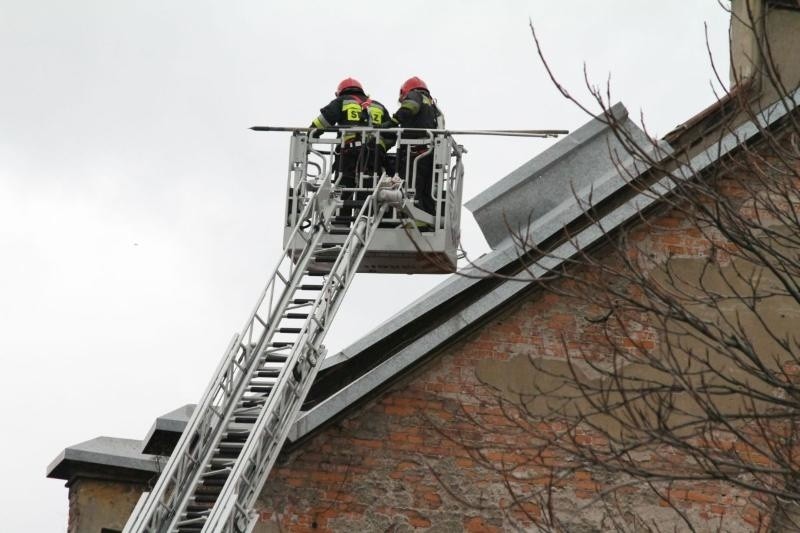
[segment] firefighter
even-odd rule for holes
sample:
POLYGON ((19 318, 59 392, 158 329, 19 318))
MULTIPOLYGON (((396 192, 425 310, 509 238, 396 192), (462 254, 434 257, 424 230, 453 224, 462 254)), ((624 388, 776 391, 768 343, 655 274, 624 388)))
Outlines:
MULTIPOLYGON (((444 129, 444 117, 433 99, 425 82, 418 77, 412 77, 405 81, 400 88, 399 99, 400 107, 392 118, 394 125, 405 128, 444 129)), ((416 202, 419 208, 431 214, 436 214, 436 203, 432 195, 433 165, 433 152, 417 159, 417 171, 415 187, 416 195, 416 202)), ((415 159, 433 146, 418 145, 410 147, 410 159, 407 170, 408 148, 404 146, 398 150, 398 171, 407 183, 412 179, 412 170, 415 159)), ((402 134, 402 138, 425 138, 430 136, 424 132, 409 132, 402 134)))
MULTIPOLYGON (((379 102, 368 97, 359 81, 348 76, 338 84, 335 94, 336 98, 320 110, 320 114, 312 123, 311 127, 324 129, 336 126, 345 127, 368 126, 383 128, 392 126, 391 118, 387 109, 379 102)), ((366 140, 356 133, 345 133, 343 140, 343 145, 337 152, 334 167, 340 177, 340 185, 346 187, 355 187, 357 174, 362 171, 368 174, 381 173, 386 152, 394 143, 394 138, 391 134, 380 135, 377 141, 372 137, 366 140)), ((314 136, 319 136, 323 132, 316 132, 314 136)))

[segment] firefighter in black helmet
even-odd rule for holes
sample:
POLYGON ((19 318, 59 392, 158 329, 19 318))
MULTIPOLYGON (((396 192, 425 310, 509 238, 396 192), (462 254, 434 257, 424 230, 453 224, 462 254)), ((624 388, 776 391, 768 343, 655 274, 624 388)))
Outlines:
MULTIPOLYGON (((396 126, 405 128, 444 129, 444 118, 431 95, 425 82, 416 76, 405 81, 400 89, 399 101, 401 106, 391 118, 396 126)), ((412 171, 415 158, 417 162, 417 171, 415 187, 416 193, 416 202, 421 209, 431 214, 435 214, 436 204, 432 194, 433 166, 433 156, 432 152, 422 157, 416 158, 430 148, 423 145, 418 145, 411 148, 409 168, 406 168, 409 150, 405 147, 401 147, 398 152, 398 172, 407 181, 412 179, 412 171)), ((408 132, 402 134, 402 138, 423 138, 429 136, 424 132, 408 132)))

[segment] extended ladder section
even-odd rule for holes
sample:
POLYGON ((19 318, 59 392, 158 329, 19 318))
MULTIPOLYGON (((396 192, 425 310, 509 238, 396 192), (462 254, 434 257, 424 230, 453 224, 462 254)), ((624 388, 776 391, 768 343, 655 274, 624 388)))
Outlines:
POLYGON ((423 249, 437 252, 449 261, 437 271, 448 271, 456 265, 449 241, 457 237, 461 184, 461 148, 449 136, 428 134, 428 139, 403 141, 401 130, 398 143, 406 159, 407 173, 390 178, 382 174, 383 166, 373 167, 369 176, 357 169, 356 182, 341 186, 341 169, 334 168, 339 156, 354 146, 350 140, 355 133, 364 141, 360 148, 373 146, 381 133, 362 128, 330 140, 295 132, 290 153, 288 219, 292 229, 284 235, 285 245, 281 258, 240 334, 235 335, 153 489, 140 498, 123 533, 251 532, 257 519, 253 507, 317 373, 325 352, 321 343, 374 237, 382 231, 387 245, 378 240, 378 260, 387 261, 385 248, 405 250, 390 260, 399 261, 410 255, 408 271, 432 271, 414 264, 423 249), (414 207, 414 187, 419 161, 429 160, 436 206, 427 214, 414 207), (414 221, 426 216, 429 231, 421 233, 414 221))
MULTIPOLYGON (((387 206, 378 202, 375 193, 364 202, 344 242, 334 248, 321 245, 322 238, 332 230, 330 221, 339 201, 334 195, 329 175, 305 206, 294 231, 305 243, 301 252, 284 253, 242 332, 234 337, 221 363, 152 491, 143 496, 125 528, 124 532, 243 532, 251 530, 256 518, 250 511, 264 483, 317 372, 318 364, 324 356, 321 343, 387 206), (309 272, 308 265, 320 254, 336 256, 327 274, 309 272)), ((398 189, 387 195, 384 189, 383 197, 397 198, 401 195, 398 189)))

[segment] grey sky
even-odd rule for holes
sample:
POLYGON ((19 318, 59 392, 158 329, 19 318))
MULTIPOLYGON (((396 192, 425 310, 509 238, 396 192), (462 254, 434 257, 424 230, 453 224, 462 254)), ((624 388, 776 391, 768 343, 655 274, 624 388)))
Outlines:
MULTIPOLYGON (((63 447, 100 435, 142 438, 155 416, 198 398, 233 332, 240 328, 279 253, 288 136, 249 132, 249 125, 306 125, 331 98, 337 81, 347 75, 359 78, 372 96, 394 111, 399 83, 413 74, 425 78, 453 128, 576 128, 588 119, 560 97, 545 76, 532 45, 527 18, 534 20, 551 63, 565 85, 582 94, 584 60, 592 79, 602 84, 612 72, 613 100, 622 100, 635 116, 643 108, 649 131, 662 135, 713 101, 703 22, 709 23, 710 39, 723 73, 727 72, 727 15, 714 0, 512 1, 295 2, 179 0, 97 1, 0 0, 0 251, 0 340, 5 384, 0 391, 5 437, 1 441, 5 477, 15 480, 0 487, 0 521, 5 531, 62 531, 66 525, 67 494, 62 482, 44 479, 44 468, 63 447)), ((364 275, 355 281, 326 343, 332 353, 348 344, 442 279, 438 277, 364 275)), ((539 139, 461 138, 468 149, 464 198, 468 199, 550 144, 539 139)), ((464 214, 464 245, 473 256, 488 249, 470 215, 464 214)))

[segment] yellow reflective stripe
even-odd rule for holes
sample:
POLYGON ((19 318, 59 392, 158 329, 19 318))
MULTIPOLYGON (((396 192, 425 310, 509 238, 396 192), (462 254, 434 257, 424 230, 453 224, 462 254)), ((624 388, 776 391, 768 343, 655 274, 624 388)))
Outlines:
POLYGON ((420 110, 420 105, 416 102, 412 100, 406 100, 401 104, 401 108, 405 108, 410 110, 412 113, 416 113, 420 110))
POLYGON ((384 115, 383 111, 380 107, 374 106, 370 106, 369 111, 370 121, 372 125, 379 126, 383 123, 383 115, 384 115))
POLYGON ((342 107, 342 111, 348 121, 353 121, 358 122, 361 118, 361 105, 355 102, 349 101, 344 101, 342 107))
POLYGON ((325 119, 322 115, 321 115, 314 119, 314 120, 312 124, 314 127, 319 128, 328 128, 332 126, 325 119))
POLYGON ((387 142, 386 139, 382 138, 381 137, 378 141, 378 144, 386 150, 388 150, 387 142))

